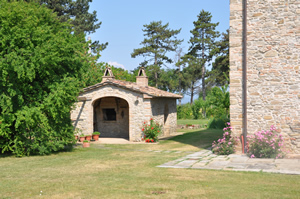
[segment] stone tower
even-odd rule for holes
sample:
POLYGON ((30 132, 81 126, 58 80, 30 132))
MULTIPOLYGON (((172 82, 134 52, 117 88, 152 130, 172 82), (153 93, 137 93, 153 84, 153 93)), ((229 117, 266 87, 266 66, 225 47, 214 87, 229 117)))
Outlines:
POLYGON ((235 135, 239 136, 243 134, 252 134, 260 130, 269 130, 271 125, 275 125, 284 137, 286 145, 290 150, 291 153, 300 153, 300 76, 299 72, 300 60, 300 0, 231 0, 230 3, 230 110, 231 123, 233 127, 233 131, 235 135))

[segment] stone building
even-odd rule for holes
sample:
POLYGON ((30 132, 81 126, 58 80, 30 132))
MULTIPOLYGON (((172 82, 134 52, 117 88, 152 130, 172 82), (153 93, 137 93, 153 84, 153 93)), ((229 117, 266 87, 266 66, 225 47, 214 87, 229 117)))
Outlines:
POLYGON ((260 130, 268 130, 271 125, 275 125, 279 132, 284 136, 286 145, 292 153, 300 154, 300 76, 299 72, 300 58, 300 0, 231 0, 230 4, 230 111, 231 123, 233 127, 233 131, 236 136, 252 134, 260 130))
POLYGON ((166 135, 171 134, 176 131, 177 119, 177 113, 176 100, 183 97, 182 96, 164 91, 148 86, 148 79, 143 68, 140 69, 135 83, 118 80, 115 79, 110 68, 107 68, 103 77, 102 82, 86 88, 79 94, 78 101, 75 105, 74 109, 71 113, 71 118, 75 127, 76 128, 81 129, 84 134, 91 134, 96 131, 101 132, 101 137, 124 138, 128 139, 130 141, 140 141, 142 137, 142 130, 143 123, 148 121, 152 118, 156 122, 163 126, 163 134, 166 135))

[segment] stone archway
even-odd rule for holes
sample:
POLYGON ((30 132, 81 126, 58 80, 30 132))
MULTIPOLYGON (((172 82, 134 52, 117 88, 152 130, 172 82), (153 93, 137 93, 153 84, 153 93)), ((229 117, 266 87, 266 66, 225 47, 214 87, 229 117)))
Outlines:
POLYGON ((129 105, 127 101, 121 98, 115 97, 105 97, 97 99, 93 104, 94 122, 94 131, 98 131, 101 133, 101 137, 114 138, 122 138, 129 139, 129 105))

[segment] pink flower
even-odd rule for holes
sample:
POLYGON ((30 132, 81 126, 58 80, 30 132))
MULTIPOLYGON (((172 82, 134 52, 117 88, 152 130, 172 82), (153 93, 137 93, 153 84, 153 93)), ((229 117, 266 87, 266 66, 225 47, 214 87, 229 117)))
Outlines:
POLYGON ((255 158, 254 154, 253 154, 249 157, 251 158, 255 158))

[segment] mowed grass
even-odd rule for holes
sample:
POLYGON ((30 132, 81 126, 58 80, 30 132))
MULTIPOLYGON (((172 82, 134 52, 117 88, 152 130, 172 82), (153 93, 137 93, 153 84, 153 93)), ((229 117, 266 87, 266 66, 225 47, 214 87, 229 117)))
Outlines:
POLYGON ((201 150, 204 146, 209 145, 214 138, 222 135, 222 131, 195 131, 167 140, 162 140, 159 144, 113 145, 92 144, 90 148, 76 148, 71 152, 62 152, 47 156, 36 156, 19 158, 13 157, 0 157, 0 198, 300 198, 300 176, 264 173, 184 169, 161 168, 155 167, 166 162, 182 157, 187 154, 173 152, 169 153, 149 151, 140 151, 146 149, 169 150, 201 150))
POLYGON ((198 124, 203 125, 208 124, 209 120, 210 119, 202 119, 198 120, 192 119, 178 119, 177 122, 178 126, 179 125, 194 124, 192 125, 198 124))

